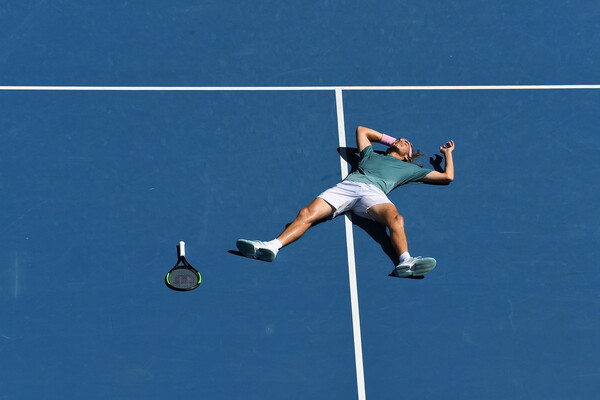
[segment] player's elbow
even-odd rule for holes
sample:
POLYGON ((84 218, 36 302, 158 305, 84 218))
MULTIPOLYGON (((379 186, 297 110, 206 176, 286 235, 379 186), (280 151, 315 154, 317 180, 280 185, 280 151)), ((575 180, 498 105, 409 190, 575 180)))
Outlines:
POLYGON ((371 130, 367 128, 362 126, 358 126, 356 129, 356 140, 358 145, 361 146, 361 142, 363 145, 363 147, 369 144, 367 143, 373 141, 371 130))
POLYGON ((454 178, 453 176, 449 175, 444 175, 438 182, 439 184, 444 185, 448 185, 453 182, 454 178))
POLYGON ((454 175, 446 172, 441 172, 433 171, 425 177, 423 181, 428 184, 437 185, 449 185, 454 179, 454 175))

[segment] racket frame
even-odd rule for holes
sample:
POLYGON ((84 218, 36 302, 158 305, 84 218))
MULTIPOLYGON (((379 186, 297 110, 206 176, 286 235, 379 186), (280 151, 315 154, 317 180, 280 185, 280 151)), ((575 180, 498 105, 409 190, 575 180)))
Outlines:
POLYGON ((186 260, 185 255, 185 244, 182 240, 177 247, 178 251, 178 258, 177 262, 173 268, 166 274, 165 279, 165 284, 171 289, 177 291, 190 291, 195 289, 199 286, 202 281, 201 274, 186 260), (169 277, 172 272, 178 269, 185 269, 190 271, 194 273, 197 278, 197 282, 192 287, 188 288, 181 288, 173 286, 169 281, 169 277))

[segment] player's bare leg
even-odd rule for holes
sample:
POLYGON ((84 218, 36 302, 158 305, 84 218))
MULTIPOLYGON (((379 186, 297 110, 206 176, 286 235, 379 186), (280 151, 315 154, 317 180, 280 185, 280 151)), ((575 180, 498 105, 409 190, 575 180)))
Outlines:
POLYGON ((408 243, 404 227, 404 219, 398 212, 395 206, 390 203, 386 203, 373 206, 367 210, 375 221, 383 224, 390 230, 390 237, 392 244, 400 259, 400 263, 395 268, 392 272, 393 276, 399 277, 422 276, 436 267, 436 260, 432 258, 415 257, 411 257, 408 251, 408 243))
POLYGON ((370 207, 368 211, 372 218, 376 221, 386 226, 390 232, 390 238, 393 246, 396 252, 399 257, 408 251, 408 242, 404 227, 404 219, 398 212, 395 206, 389 202, 384 204, 380 204, 370 207))
POLYGON ((241 253, 246 257, 258 259, 265 261, 274 261, 280 248, 293 242, 298 239, 312 226, 316 223, 332 215, 335 210, 331 205, 321 198, 317 198, 306 207, 302 208, 292 223, 274 240, 267 242, 256 240, 239 239, 236 244, 241 253))
POLYGON ((315 198, 308 206, 301 209, 294 220, 277 238, 281 243, 283 247, 297 240, 311 227, 316 223, 332 215, 335 210, 331 205, 321 198, 315 198))

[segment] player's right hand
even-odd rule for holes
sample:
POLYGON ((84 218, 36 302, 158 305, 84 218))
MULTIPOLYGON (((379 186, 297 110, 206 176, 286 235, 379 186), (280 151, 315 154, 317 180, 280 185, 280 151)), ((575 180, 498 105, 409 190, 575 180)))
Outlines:
POLYGON ((447 142, 442 146, 441 145, 440 150, 443 154, 447 154, 450 153, 454 150, 455 146, 454 142, 455 141, 451 140, 447 142))

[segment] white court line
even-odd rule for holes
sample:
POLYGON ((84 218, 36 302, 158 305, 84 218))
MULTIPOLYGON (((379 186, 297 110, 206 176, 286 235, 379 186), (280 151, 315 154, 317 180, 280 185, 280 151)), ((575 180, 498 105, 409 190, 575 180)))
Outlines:
POLYGON ((379 91, 387 91, 391 90, 400 91, 473 90, 563 90, 600 89, 600 85, 466 85, 460 86, 290 86, 270 87, 266 86, 246 87, 211 87, 181 86, 0 86, 0 91, 335 91, 339 90, 348 91, 370 91, 374 90, 379 91))
MULTIPOLYGON (((358 399, 361 400, 366 400, 362 347, 358 295, 356 267, 354 249, 354 244, 351 218, 347 213, 344 217, 346 237, 348 266, 352 316, 354 341, 358 399)), ((345 131, 342 90, 336 88, 336 106, 338 127, 339 145, 342 151, 346 148, 345 131)), ((340 156, 340 163, 342 180, 348 175, 348 165, 344 158, 340 156)))

